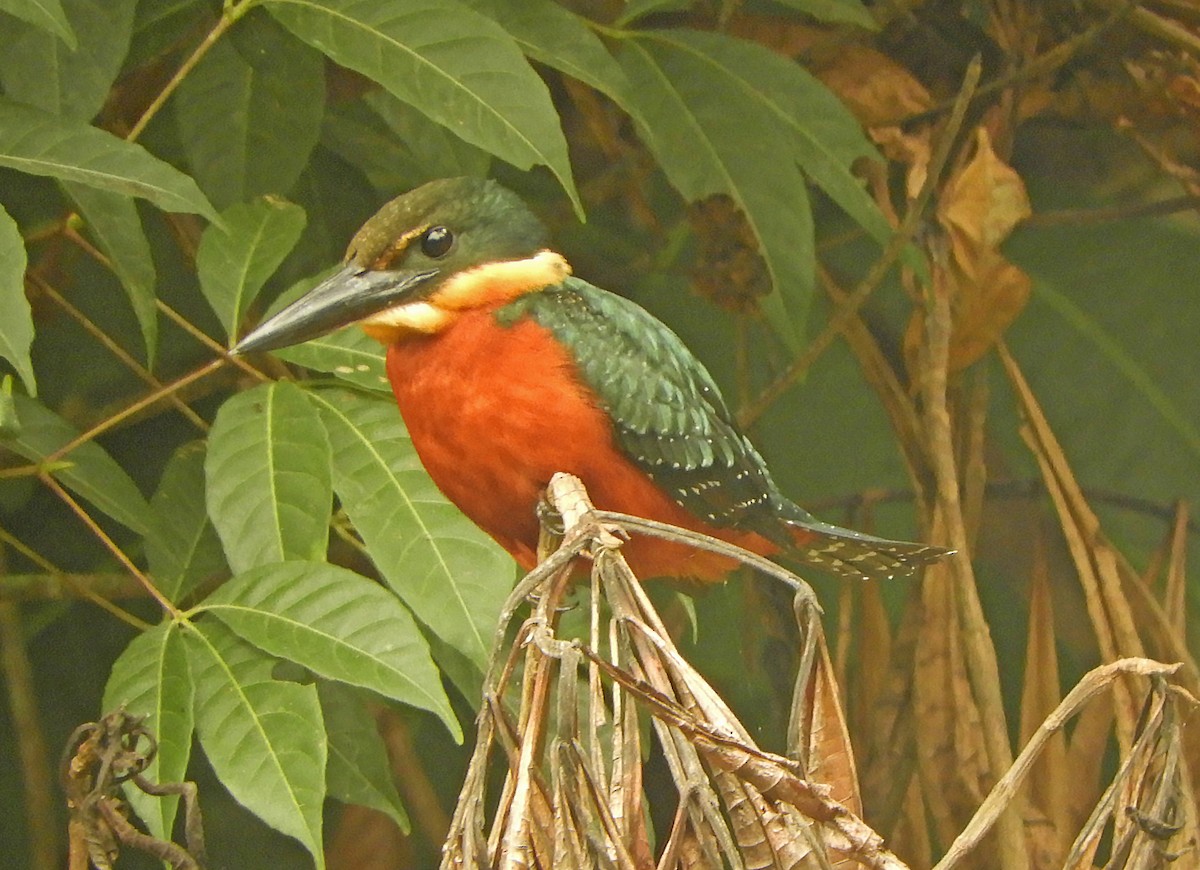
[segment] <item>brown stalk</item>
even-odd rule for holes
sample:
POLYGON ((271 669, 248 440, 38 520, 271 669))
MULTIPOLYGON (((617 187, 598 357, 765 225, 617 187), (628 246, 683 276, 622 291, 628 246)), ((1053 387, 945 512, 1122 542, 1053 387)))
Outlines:
MULTIPOLYGON (((141 380, 156 391, 162 391, 163 384, 112 339, 89 318, 58 292, 52 285, 35 276, 31 276, 39 291, 55 302, 100 343, 141 380)), ((166 396, 175 409, 202 432, 208 431, 207 423, 173 392, 166 396)), ((97 251, 96 256, 104 257, 97 251)))
MULTIPOLYGON (((33 683, 32 668, 25 647, 25 635, 18 605, 10 601, 0 601, 0 668, 6 689, 18 757, 21 801, 29 834, 29 870, 52 870, 59 865, 60 839, 56 822, 56 799, 51 784, 54 780, 52 768, 39 719, 33 683)), ((5 551, 0 547, 0 568, 5 551)))
POLYGON ((172 397, 183 388, 217 370, 225 363, 226 359, 217 359, 175 380, 152 391, 124 408, 119 412, 108 417, 93 426, 47 456, 43 463, 50 463, 59 460, 82 444, 92 440, 144 409, 163 399, 172 397))
MULTIPOLYGON (((1055 506, 1084 590, 1089 614, 1100 648, 1102 659, 1109 662, 1124 657, 1141 657, 1143 647, 1122 589, 1115 554, 1103 537, 1098 520, 1084 501, 1060 447, 1016 363, 1002 343, 997 350, 1016 393, 1024 421, 1022 434, 1036 458, 1055 506)), ((1122 683, 1114 689, 1118 738, 1124 755, 1132 745, 1137 709, 1130 689, 1122 683)))
POLYGON ((1085 675, 1041 725, 1003 777, 997 782, 971 821, 935 866, 933 870, 949 870, 959 865, 970 851, 976 847, 1012 804, 1020 787, 1051 736, 1057 732, 1092 699, 1107 688, 1118 689, 1125 675, 1148 677, 1165 677, 1175 672, 1179 665, 1167 665, 1142 658, 1125 658, 1097 668, 1085 675))
MULTIPOLYGON (((90 531, 161 606, 169 615, 178 616, 179 612, 175 607, 152 582, 149 577, 136 566, 129 557, 107 534, 79 503, 49 474, 42 474, 42 482, 62 500, 90 531)), ((140 619, 119 609, 115 609, 114 615, 142 631, 149 630, 152 626, 140 619)))
MULTIPOLYGON (((993 781, 999 779, 1012 764, 998 665, 987 622, 978 597, 970 554, 970 543, 960 495, 961 479, 957 468, 948 399, 948 373, 952 324, 948 285, 935 276, 927 300, 926 330, 921 391, 924 401, 924 417, 929 459, 935 482, 935 515, 944 525, 944 542, 956 552, 926 574, 925 584, 937 583, 944 572, 961 634, 954 643, 960 643, 972 695, 978 705, 982 741, 986 754, 986 766, 993 781)), ((1021 806, 1018 800, 1002 815, 997 838, 1001 866, 1007 870, 1021 870, 1028 866, 1021 806)), ((959 696, 954 703, 961 706, 966 699, 959 696)))
POLYGON ((212 29, 196 47, 139 118, 125 137, 127 141, 132 142, 138 138, 158 112, 190 72, 225 33, 234 24, 256 4, 250 0, 243 0, 243 2, 227 2, 223 12, 212 29))

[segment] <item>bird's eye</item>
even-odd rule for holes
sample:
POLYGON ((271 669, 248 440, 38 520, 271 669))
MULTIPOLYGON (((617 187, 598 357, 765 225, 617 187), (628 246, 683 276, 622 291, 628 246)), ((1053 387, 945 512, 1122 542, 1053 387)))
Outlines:
POLYGON ((454 237, 450 230, 443 226, 434 226, 425 231, 421 239, 421 252, 431 258, 440 258, 448 252, 454 241, 454 237))

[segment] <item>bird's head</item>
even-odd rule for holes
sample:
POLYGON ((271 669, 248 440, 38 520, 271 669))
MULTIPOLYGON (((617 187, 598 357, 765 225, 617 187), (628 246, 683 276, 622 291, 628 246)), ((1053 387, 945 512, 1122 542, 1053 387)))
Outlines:
POLYGON ((305 295, 261 324, 234 346, 235 354, 264 351, 302 342, 358 321, 372 337, 389 344, 411 333, 436 333, 447 327, 463 311, 504 302, 561 282, 571 271, 562 256, 546 249, 546 230, 517 196, 493 181, 464 177, 430 182, 388 202, 356 233, 348 248, 342 268, 305 295))

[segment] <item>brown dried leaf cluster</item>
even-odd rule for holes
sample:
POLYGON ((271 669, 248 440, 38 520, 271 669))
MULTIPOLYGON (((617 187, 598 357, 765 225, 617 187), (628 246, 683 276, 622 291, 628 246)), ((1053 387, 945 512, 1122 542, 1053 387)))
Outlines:
MULTIPOLYGON (((955 315, 950 295, 936 280, 927 307, 918 313, 923 333, 916 373, 921 388, 914 398, 860 320, 843 333, 891 417, 909 465, 930 541, 958 548, 959 556, 926 570, 893 636, 873 588, 859 591, 853 625, 857 663, 837 675, 849 698, 867 819, 912 867, 929 867, 944 853, 940 867, 1090 868, 1104 836, 1116 844, 1110 867, 1165 867, 1173 855, 1186 863, 1198 860, 1194 783, 1198 739, 1181 725, 1193 712, 1199 673, 1185 645, 1182 611, 1186 516, 1181 510, 1148 577, 1140 578, 1105 536, 1016 361, 997 345, 1025 421, 1022 432, 1040 467, 1058 522, 1038 521, 1030 542, 1029 617, 1020 719, 1021 742, 1037 749, 1013 764, 999 688, 999 669, 987 620, 979 604, 971 560, 979 537, 987 472, 984 429, 988 396, 984 381, 970 367, 953 374, 955 315), (1148 696, 1142 666, 1115 668, 1102 677, 1106 693, 1062 708, 1058 653, 1063 616, 1056 621, 1049 588, 1075 583, 1102 662, 1144 662, 1146 656, 1173 663, 1170 689, 1158 681, 1148 696), (1058 534, 1065 540, 1071 564, 1050 563, 1047 538, 1058 534), (1121 768, 1106 786, 1101 762, 1115 740, 1121 768), (1001 826, 1011 826, 983 840, 979 819, 1001 826), (1068 736, 1058 719, 1078 714, 1078 723, 1068 736), (963 831, 977 830, 966 846, 963 831)), ((836 304, 847 296, 827 278, 826 286, 836 304)))
MULTIPOLYGON (((996 154, 985 126, 975 128, 973 147, 964 163, 946 180, 939 195, 936 216, 945 238, 945 253, 932 259, 932 279, 950 299, 953 323, 948 365, 951 373, 961 371, 988 353, 1028 303, 1031 287, 1030 277, 1003 256, 999 248, 1016 226, 1033 212, 1020 176, 996 154)), ((903 344, 910 371, 918 371, 924 338, 924 321, 919 311, 912 317, 903 344)))
MULTIPOLYGON (((953 578, 924 578, 925 594, 911 607, 896 639, 871 656, 889 675, 876 686, 864 756, 869 767, 866 818, 878 816, 886 827, 864 821, 853 748, 835 672, 809 592, 799 580, 747 553, 745 561, 795 585, 805 654, 795 690, 787 756, 760 749, 733 712, 677 649, 657 612, 619 554, 620 538, 630 532, 663 534, 703 545, 702 535, 594 512, 578 479, 558 474, 548 498, 563 517, 564 542, 513 592, 506 619, 532 594, 535 604, 488 675, 475 750, 444 850, 442 867, 776 868, 923 867, 953 868, 1003 866, 1004 845, 994 831, 1015 814, 1022 865, 1035 868, 1089 868, 1106 833, 1123 867, 1156 867, 1172 855, 1195 855, 1197 827, 1185 720, 1193 706, 1194 664, 1163 665, 1144 657, 1125 655, 1087 675, 1065 698, 1059 698, 1051 611, 1043 580, 1032 599, 1027 671, 1046 669, 1046 678, 1028 679, 1022 706, 1023 751, 995 777, 979 717, 987 702, 973 684, 963 621, 955 621, 960 590, 953 578), (562 604, 585 556, 592 561, 587 635, 578 639, 561 633, 562 604), (651 809, 644 765, 648 737, 666 760, 675 791, 667 806, 651 809), (1105 787, 1099 765, 1122 703, 1134 714, 1126 742, 1118 715, 1119 766, 1105 787), (872 790, 890 791, 891 808, 871 807, 872 790), (668 828, 653 830, 647 820, 674 816, 668 828), (889 845, 910 854, 907 864, 889 845), (1079 716, 1069 738, 1064 727, 1079 716), (494 810, 487 796, 499 792, 494 810)), ((868 593, 861 624, 887 625, 868 593)), ((1053 463, 1055 450, 1047 446, 1040 454, 1053 463)))
MULTIPOLYGON (((906 461, 926 541, 957 549, 957 556, 926 570, 894 630, 883 615, 876 589, 855 590, 847 601, 856 611, 839 619, 853 635, 836 673, 848 703, 867 820, 913 867, 964 867, 1045 868, 1192 866, 1200 863, 1194 791, 1197 740, 1182 724, 1191 714, 1198 674, 1184 639, 1186 510, 1169 529, 1159 558, 1141 579, 1107 537, 1002 338, 1029 300, 1030 281, 1001 251, 1005 238, 1032 214, 1023 181, 1005 156, 1016 126, 1035 112, 1058 112, 1063 95, 1051 92, 1054 71, 1112 22, 1056 44, 1044 41, 1046 24, 1027 3, 996 4, 995 32, 1032 74, 990 91, 997 103, 963 134, 937 112, 903 110, 892 116, 924 117, 919 122, 874 130, 909 201, 899 207, 887 186, 874 186, 882 208, 899 222, 924 188, 931 188, 933 205, 918 243, 927 266, 927 282, 905 275, 914 307, 903 342, 905 366, 900 368, 860 317, 850 315, 840 330, 887 412, 906 461), (975 557, 997 511, 1008 511, 999 524, 1014 547, 1028 569, 1028 625, 1024 669, 1000 662, 978 591, 975 557), (1024 423, 1021 433, 1037 462, 1054 514, 1048 516, 1035 502, 993 507, 987 503, 987 488, 1003 474, 989 465, 989 383, 980 360, 1000 356, 1024 423), (1058 654, 1063 644, 1082 635, 1094 640, 1100 665, 1090 692, 1063 700, 1058 654), (1025 674, 1018 715, 1020 743, 1011 744, 1000 672, 1025 674), (931 157, 949 137, 959 142, 943 172, 931 157), (1101 762, 1114 746, 1120 762, 1112 780, 1101 762), (1180 664, 1168 671, 1135 664, 1148 658, 1180 664), (1077 612, 1056 612, 1055 601, 1077 599, 1077 612), (1072 731, 1062 729, 1067 716, 1079 717, 1072 731)), ((868 124, 889 118, 882 106, 864 109, 862 95, 875 93, 860 53, 839 50, 816 68, 868 124)), ((1125 129, 1165 172, 1191 186, 1196 178, 1162 129, 1133 124, 1125 129)), ((1189 83, 1198 81, 1190 61, 1161 76, 1173 119, 1190 123, 1189 83)), ((862 297, 822 271, 822 285, 840 314, 862 297)), ((913 74, 890 63, 877 65, 878 75, 904 81, 913 74)))
POLYGON ((654 608, 621 556, 614 527, 597 519, 578 480, 559 474, 551 484, 549 499, 563 515, 566 542, 517 588, 509 614, 529 592, 537 595, 534 611, 518 630, 505 660, 488 678, 475 751, 444 852, 443 867, 741 867, 810 868, 853 866, 898 870, 905 867, 861 819, 852 748, 811 595, 795 577, 805 636, 813 653, 797 684, 792 753, 787 757, 760 749, 732 711, 678 650, 654 608), (676 791, 673 821, 668 830, 651 832, 643 778, 644 738, 649 734, 668 763, 676 791), (586 640, 560 636, 560 605, 584 550, 592 556, 590 629, 586 640), (499 755, 504 772, 498 809, 488 814, 488 771, 499 755), (514 693, 520 699, 514 711, 507 702, 514 693))
MULTIPOLYGON (((943 184, 937 217, 943 236, 931 235, 927 250, 931 281, 909 323, 905 374, 894 368, 860 319, 851 321, 843 333, 889 414, 908 463, 928 541, 957 549, 958 555, 927 570, 909 602, 893 640, 883 630, 874 591, 857 596, 857 670, 838 674, 853 711, 867 819, 911 866, 964 867, 1083 868, 1102 858, 1096 848, 1112 840, 1111 867, 1165 867, 1173 855, 1186 862, 1198 860, 1194 786, 1196 738, 1180 725, 1191 713, 1198 677, 1178 619, 1168 618, 1164 602, 1181 602, 1184 524, 1175 522, 1155 572, 1168 578, 1156 595, 1105 536, 1017 364, 1003 348, 1002 336, 1028 294, 1028 283, 997 251, 998 243, 1028 211, 1022 186, 1011 169, 996 157, 987 134, 977 127, 969 150, 943 184), (1040 467, 1058 522, 1035 521, 1030 547, 1029 618, 1019 732, 1037 751, 1013 761, 992 633, 979 600, 973 560, 981 532, 989 473, 986 429, 989 389, 975 362, 998 352, 1025 421, 1021 432, 1040 467), (1147 695, 1144 669, 1126 668, 1105 673, 1105 695, 1069 708, 1080 720, 1068 737, 1060 723, 1047 727, 1062 699, 1057 655, 1062 617, 1056 622, 1050 589, 1074 582, 1102 662, 1158 660, 1177 663, 1170 690, 1162 681, 1147 695), (1101 762, 1115 739, 1121 767, 1106 785, 1101 762), (1049 562, 1047 537, 1064 540, 1071 564, 1049 562), (980 819, 996 828, 985 835, 980 819)), ((848 297, 827 275, 825 285, 836 305, 848 297)))

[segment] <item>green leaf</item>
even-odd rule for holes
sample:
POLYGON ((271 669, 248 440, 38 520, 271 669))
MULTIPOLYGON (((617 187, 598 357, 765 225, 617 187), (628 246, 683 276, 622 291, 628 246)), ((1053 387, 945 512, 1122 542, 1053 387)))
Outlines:
POLYGON ((196 263, 201 290, 222 324, 232 344, 246 311, 266 282, 298 242, 306 223, 305 211, 298 206, 272 197, 266 197, 247 203, 234 205, 222 212, 222 225, 211 225, 204 232, 197 252, 196 263))
POLYGON ((13 380, 11 375, 5 374, 0 379, 0 441, 14 436, 19 432, 20 422, 13 397, 13 380))
POLYGON ((622 104, 629 85, 624 73, 600 40, 581 17, 551 0, 465 0, 469 5, 496 21, 515 39, 525 54, 596 89, 622 104))
POLYGON ((796 63, 760 45, 719 34, 679 30, 670 32, 669 39, 681 50, 691 52, 693 56, 719 67, 721 75, 729 75, 742 90, 742 103, 756 105, 764 119, 775 119, 781 132, 776 145, 799 162, 809 179, 820 187, 875 240, 885 244, 893 230, 857 176, 850 170, 856 161, 863 158, 878 161, 882 159, 849 109, 821 82, 796 63))
MULTIPOLYGON (((178 783, 185 779, 190 756, 194 726, 193 689, 186 656, 178 625, 171 622, 164 622, 134 638, 114 663, 104 692, 103 709, 107 714, 122 705, 132 715, 145 717, 144 725, 156 739, 158 751, 143 775, 154 783, 178 783)), ((126 797, 153 836, 170 841, 179 800, 178 796, 154 797, 131 785, 125 789, 126 797)))
POLYGON ((200 742, 218 778, 236 800, 272 827, 299 840, 309 850, 318 868, 325 867, 322 846, 322 811, 325 794, 326 739, 321 711, 314 686, 272 680, 275 661, 213 621, 189 626, 185 635, 196 700, 196 726, 200 742))
POLYGON ((318 371, 327 372, 355 385, 374 391, 390 392, 389 382, 386 374, 384 349, 380 344, 367 336, 358 326, 354 325, 307 342, 274 351, 275 355, 292 363, 318 371))
POLYGON ((363 107, 380 121, 381 133, 385 138, 387 152, 392 152, 389 159, 407 161, 405 184, 399 185, 400 189, 409 189, 429 180, 463 175, 482 176, 487 174, 493 159, 489 153, 466 142, 413 107, 386 91, 380 90, 365 95, 362 101, 363 107))
POLYGON ((316 685, 328 736, 328 762, 326 772, 328 795, 344 803, 373 808, 392 818, 403 832, 408 833, 411 827, 392 778, 387 752, 377 726, 358 694, 340 685, 321 681, 316 685))
POLYGON ((8 98, 37 107, 60 117, 82 121, 91 120, 102 107, 116 78, 130 43, 136 0, 64 0, 64 10, 72 28, 86 35, 86 44, 77 51, 65 44, 58 34, 31 23, 12 25, 0 29, 0 82, 8 98))
POLYGON ((135 204, 126 196, 66 181, 63 187, 78 209, 85 223, 84 230, 108 258, 127 295, 140 327, 149 362, 153 366, 158 344, 158 317, 155 288, 157 275, 150 248, 135 204))
POLYGON ((167 212, 196 213, 216 221, 217 214, 192 179, 150 154, 139 145, 126 142, 100 129, 76 122, 61 119, 28 106, 0 100, 0 165, 35 175, 49 176, 123 194, 147 199, 167 212))
POLYGON ((396 191, 412 189, 427 180, 448 175, 486 175, 488 171, 463 173, 456 171, 448 173, 425 169, 411 151, 411 143, 397 137, 367 103, 368 98, 382 96, 405 110, 420 122, 440 140, 454 142, 464 150, 478 154, 486 167, 492 159, 488 154, 465 143, 406 104, 400 102, 385 91, 380 90, 359 100, 331 105, 325 116, 320 144, 362 172, 371 186, 378 191, 396 191))
POLYGON ((154 2, 139 2, 136 9, 133 35, 125 63, 126 69, 131 70, 142 67, 176 49, 188 38, 194 40, 203 20, 211 15, 210 7, 192 0, 154 0, 154 2))
POLYGON ((73 30, 61 5, 61 0, 0 0, 0 12, 6 12, 24 21, 56 35, 73 51, 77 46, 77 41, 73 30))
MULTIPOLYGON (((148 505, 140 490, 116 461, 96 441, 86 441, 63 456, 60 464, 56 463, 51 470, 52 476, 67 488, 81 496, 106 514, 139 534, 146 533, 148 518, 148 505)), ((79 433, 65 421, 35 400, 16 394, 14 400, 21 425, 16 437, 3 441, 4 446, 34 463, 39 463, 76 438, 79 433)))
POLYGON ((618 25, 624 27, 638 19, 647 15, 664 12, 680 11, 688 8, 691 4, 691 0, 627 0, 624 9, 616 21, 618 25))
POLYGON ((333 452, 334 488, 374 561, 390 586, 429 629, 482 670, 485 664, 500 607, 512 584, 512 560, 488 537, 444 499, 422 467, 392 400, 362 395, 346 389, 317 389, 309 396, 320 409, 333 452))
MULTIPOLYGON (((1200 326, 1200 314, 1190 290, 1200 278, 1200 266, 1193 254, 1197 243, 1195 231, 1167 220, 1120 221, 1100 232, 1086 225, 1020 228, 1005 246, 1006 254, 1031 276, 1033 293, 1028 307, 1013 326, 1008 340, 1081 479, 1093 487, 1152 498, 1166 504, 1180 498, 1195 502, 1200 495, 1200 371, 1191 337, 1200 326)), ((1033 191, 1034 202, 1064 195, 1050 178, 1033 191)))
POLYGON ((218 41, 182 83, 175 97, 175 114, 182 144, 198 182, 220 208, 264 194, 285 194, 293 187, 319 138, 325 102, 324 61, 320 54, 293 38, 265 13, 251 12, 223 39, 218 41))
POLYGON ((381 90, 364 95, 363 102, 380 120, 390 135, 391 148, 395 149, 399 145, 406 150, 421 175, 405 188, 414 187, 425 181, 462 175, 485 176, 493 161, 491 153, 465 141, 412 106, 387 91, 381 90))
POLYGON ((1156 381, 1155 377, 1122 343, 1117 337, 1107 331, 1090 312, 1078 305, 1050 281, 1036 280, 1033 286, 1038 298, 1060 316, 1068 329, 1074 332, 1114 369, 1132 392, 1146 402, 1157 418, 1157 422, 1176 437, 1181 445, 1190 453, 1193 461, 1200 461, 1200 429, 1195 420, 1177 406, 1173 398, 1156 381))
POLYGON ((213 614, 241 637, 272 654, 298 663, 320 676, 365 688, 387 697, 435 713, 459 741, 463 736, 441 685, 440 676, 429 654, 429 648, 411 615, 390 591, 356 573, 327 563, 295 561, 265 565, 236 576, 199 605, 199 609, 213 614))
POLYGON ((802 12, 821 22, 832 24, 850 24, 874 31, 880 29, 878 24, 860 0, 776 0, 779 4, 802 12))
POLYGON ((524 170, 538 163, 549 167, 580 212, 582 208, 573 182, 566 143, 548 90, 510 38, 497 24, 454 0, 397 0, 384 4, 366 0, 264 0, 271 13, 300 38, 318 48, 336 62, 364 74, 460 137, 524 170))
POLYGON ((34 331, 30 305, 25 295, 24 280, 27 258, 23 240, 17 224, 0 205, 0 356, 12 365, 31 394, 36 394, 36 382, 30 354, 34 331))
POLYGON ((173 602, 179 602, 204 581, 225 574, 228 570, 217 534, 207 515, 205 501, 205 451, 203 443, 193 442, 182 447, 172 456, 150 501, 150 511, 145 546, 148 565, 156 586, 173 602))
POLYGON ((746 90, 730 70, 685 44, 676 31, 641 34, 625 43, 618 58, 631 82, 631 109, 640 134, 673 184, 689 202, 720 194, 728 195, 743 213, 757 239, 775 291, 763 301, 764 312, 778 333, 795 350, 802 344, 815 277, 815 256, 812 217, 804 178, 792 160, 786 159, 789 149, 777 119, 763 111, 761 105, 746 100, 746 90))
POLYGON ((205 462, 208 512, 222 541, 229 564, 237 574, 259 565, 293 559, 320 561, 325 555, 332 498, 329 448, 319 416, 298 387, 286 381, 260 386, 230 398, 220 409, 209 436, 208 454, 205 462))

